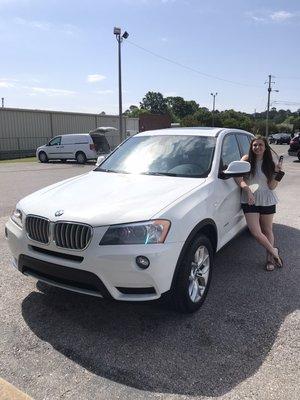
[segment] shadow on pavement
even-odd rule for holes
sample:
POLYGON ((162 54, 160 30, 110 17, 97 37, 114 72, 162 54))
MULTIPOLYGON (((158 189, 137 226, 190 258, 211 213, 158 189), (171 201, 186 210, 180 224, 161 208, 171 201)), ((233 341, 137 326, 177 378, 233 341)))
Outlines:
POLYGON ((214 274, 209 294, 201 310, 194 315, 180 315, 156 303, 145 304, 109 302, 86 296, 79 295, 38 283, 39 292, 32 292, 22 303, 23 316, 30 329, 42 340, 48 342, 58 351, 86 369, 100 376, 131 387, 149 391, 199 396, 219 396, 229 391, 256 372, 264 361, 273 345, 280 327, 286 316, 299 307, 299 260, 300 231, 283 225, 275 225, 275 232, 285 265, 283 269, 267 273, 262 266, 265 260, 264 251, 246 231, 216 255, 214 274))

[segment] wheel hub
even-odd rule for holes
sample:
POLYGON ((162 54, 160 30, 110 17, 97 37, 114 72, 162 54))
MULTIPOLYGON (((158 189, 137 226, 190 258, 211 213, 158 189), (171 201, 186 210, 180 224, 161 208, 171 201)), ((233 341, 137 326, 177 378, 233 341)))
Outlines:
POLYGON ((208 249, 202 245, 196 251, 194 255, 194 259, 191 264, 191 267, 189 279, 189 286, 188 290, 190 299, 195 303, 199 301, 203 295, 205 291, 208 280, 210 268, 210 259, 208 249))

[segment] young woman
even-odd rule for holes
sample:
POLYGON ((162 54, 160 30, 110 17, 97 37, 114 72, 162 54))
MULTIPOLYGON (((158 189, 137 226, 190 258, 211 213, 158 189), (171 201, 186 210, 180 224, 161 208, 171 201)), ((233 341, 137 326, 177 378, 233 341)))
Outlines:
POLYGON ((250 231, 255 238, 267 251, 267 261, 265 267, 267 271, 273 271, 275 266, 282 267, 282 261, 280 257, 278 248, 274 247, 273 218, 276 211, 276 205, 278 201, 277 197, 274 191, 278 183, 274 178, 277 172, 281 170, 281 163, 275 164, 272 157, 271 149, 267 141, 264 137, 257 137, 252 140, 250 145, 249 154, 242 157, 242 160, 250 162, 251 167, 250 174, 246 177, 236 179, 237 184, 241 187, 242 191, 241 200, 241 205, 244 212, 247 224, 250 231))

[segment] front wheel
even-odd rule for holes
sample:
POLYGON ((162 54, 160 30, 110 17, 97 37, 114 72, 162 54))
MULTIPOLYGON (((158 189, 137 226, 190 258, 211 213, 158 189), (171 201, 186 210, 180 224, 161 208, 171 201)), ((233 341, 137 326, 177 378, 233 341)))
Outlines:
POLYGON ((208 291, 211 279, 213 256, 213 249, 210 241, 206 236, 201 234, 195 238, 189 247, 180 265, 173 291, 173 303, 178 311, 185 313, 191 313, 196 311, 200 308, 204 301, 208 291))

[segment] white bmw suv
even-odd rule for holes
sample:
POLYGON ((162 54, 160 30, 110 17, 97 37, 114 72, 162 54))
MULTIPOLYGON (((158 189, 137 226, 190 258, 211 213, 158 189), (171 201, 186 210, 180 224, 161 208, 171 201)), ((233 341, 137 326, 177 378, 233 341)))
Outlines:
POLYGON ((210 284, 214 254, 246 226, 240 206, 240 190, 232 178, 246 174, 250 169, 249 163, 239 160, 248 150, 252 134, 239 130, 215 128, 182 128, 142 132, 126 140, 93 171, 55 184, 40 190, 21 200, 6 225, 6 237, 13 256, 13 264, 20 272, 52 285, 77 292, 124 301, 141 301, 157 299, 166 294, 181 312, 195 312, 204 301, 210 284))

